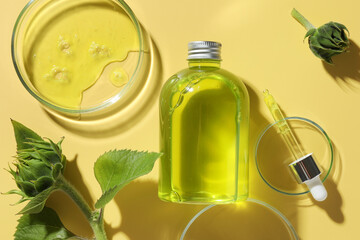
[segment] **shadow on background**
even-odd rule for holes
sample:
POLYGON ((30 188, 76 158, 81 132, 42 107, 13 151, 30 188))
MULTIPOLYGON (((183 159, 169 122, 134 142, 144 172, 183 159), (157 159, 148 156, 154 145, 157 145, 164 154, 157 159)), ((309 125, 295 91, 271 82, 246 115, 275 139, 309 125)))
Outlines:
MULTIPOLYGON (((256 167, 255 160, 255 151, 257 140, 261 133, 270 123, 264 116, 261 110, 265 104, 262 98, 262 90, 264 89, 259 90, 247 83, 245 83, 249 93, 250 99, 250 127, 249 150, 249 185, 250 192, 249 197, 251 198, 260 200, 274 207, 286 216, 296 230, 298 230, 298 223, 297 204, 298 198, 291 196, 287 196, 277 192, 269 187, 260 176, 256 167)), ((258 211, 254 210, 254 217, 261 222, 270 226, 275 233, 282 230, 284 226, 282 222, 269 220, 269 222, 262 222, 262 216, 255 215, 258 211)), ((272 239, 264 235, 256 239, 272 239)), ((269 211, 267 214, 272 214, 273 219, 278 218, 275 214, 269 211)), ((261 234, 260 230, 259 228, 255 234, 261 234)), ((239 224, 238 232, 242 231, 239 224)), ((287 239, 285 238, 275 238, 274 239, 287 239)), ((285 235, 279 233, 280 237, 285 235)), ((243 237, 249 235, 243 235, 243 237)))
POLYGON ((232 240, 242 239, 251 240, 269 239, 284 240, 295 240, 295 236, 290 231, 285 222, 276 214, 265 207, 252 202, 243 202, 238 204, 217 206, 207 211, 196 221, 194 223, 186 235, 188 240, 217 240, 221 239, 232 240))
MULTIPOLYGON (((58 214, 65 227, 77 235, 84 237, 91 238, 93 234, 92 230, 87 220, 79 208, 73 201, 73 200, 64 193, 60 191, 57 191, 50 195, 50 196, 45 205, 55 210, 58 214)), ((72 161, 68 161, 64 173, 65 178, 80 192, 86 201, 90 206, 94 206, 94 202, 87 187, 84 182, 83 178, 77 163, 77 157, 76 155, 72 161)))
POLYGON ((342 173, 342 163, 340 154, 334 143, 333 144, 334 160, 332 169, 327 179, 325 180, 324 185, 328 193, 328 196, 326 200, 322 202, 318 202, 313 199, 310 194, 305 194, 299 204, 300 207, 312 207, 316 206, 324 210, 330 219, 336 223, 341 224, 345 222, 345 216, 342 211, 343 201, 341 194, 338 190, 337 186, 340 180, 342 173))
MULTIPOLYGON (((341 178, 342 172, 343 167, 340 153, 337 148, 333 141, 331 141, 333 150, 333 162, 331 170, 327 178, 324 182, 324 185, 328 193, 327 199, 323 202, 318 202, 314 200, 309 193, 303 195, 299 198, 298 207, 312 207, 316 206, 322 208, 333 221, 340 224, 345 221, 345 217, 342 211, 343 200, 339 191, 338 190, 337 186, 341 178)), ((321 165, 323 173, 324 175, 324 166, 321 165)))
POLYGON ((181 234, 187 223, 198 211, 204 207, 200 205, 180 204, 164 202, 159 199, 157 195, 157 183, 152 181, 135 181, 126 186, 118 193, 114 199, 119 208, 121 215, 121 222, 120 226, 112 227, 106 223, 105 229, 108 235, 109 239, 111 239, 118 233, 124 234, 131 240, 158 240, 179 239, 181 234))
POLYGON ((343 204, 343 201, 341 196, 337 188, 337 186, 332 178, 328 178, 324 184, 327 190, 328 194, 328 196, 326 200, 322 202, 317 202, 313 200, 314 204, 324 210, 331 219, 335 222, 340 224, 344 222, 345 221, 345 217, 341 209, 343 204))
MULTIPOLYGON (((250 142, 250 183, 251 197, 268 203, 276 208, 284 214, 290 221, 297 232, 301 227, 301 223, 298 219, 298 215, 299 207, 318 207, 324 210, 330 219, 337 223, 341 224, 345 221, 345 217, 342 211, 343 200, 337 188, 337 184, 341 176, 342 166, 340 154, 333 142, 333 155, 334 161, 330 174, 324 184, 328 192, 328 198, 323 202, 317 202, 313 200, 310 194, 305 194, 297 196, 286 195, 275 191, 265 184, 259 175, 256 168, 254 159, 255 145, 260 132, 270 123, 261 115, 259 100, 254 89, 247 85, 251 98, 252 104, 251 106, 252 114, 250 142)), ((317 139, 314 134, 305 135, 301 134, 300 142, 310 143, 303 145, 304 149, 318 148, 322 144, 327 143, 328 139, 317 139)), ((274 172, 273 163, 266 163, 267 170, 271 176, 280 177, 273 174, 284 175, 284 178, 280 176, 283 180, 294 182, 285 187, 296 188, 297 184, 288 170, 274 172)), ((283 147, 278 147, 277 150, 281 159, 286 159, 289 152, 286 148, 284 142, 281 138, 276 140, 273 137, 273 140, 278 142, 270 144, 274 146, 282 143, 283 147)), ((329 158, 331 152, 329 147, 328 154, 323 150, 316 153, 318 157, 325 158, 329 158)), ((265 146, 263 150, 265 155, 275 155, 271 146, 265 146)), ((353 75, 346 75, 343 73, 342 77, 349 76, 360 81, 358 70, 353 70, 353 75)), ((304 128, 305 131, 313 131, 313 127, 304 128)), ((326 168, 331 167, 328 162, 326 168)), ((279 186, 282 186, 280 182, 277 182, 279 186)), ((357 52, 359 50, 356 45, 357 52)))
MULTIPOLYGON (((305 184, 298 184, 296 179, 288 166, 292 162, 296 160, 288 148, 284 138, 278 129, 277 125, 270 125, 262 135, 261 140, 258 145, 257 152, 257 165, 262 176, 269 186, 280 192, 293 195, 308 191, 308 190, 305 184)), ((296 118, 289 118, 286 123, 291 127, 292 132, 298 143, 304 155, 307 153, 312 153, 323 173, 320 177, 323 179, 330 173, 333 165, 333 155, 332 146, 329 141, 329 138, 323 132, 320 126, 304 119, 296 118)))
POLYGON ((334 155, 334 162, 333 169, 329 176, 324 183, 324 185, 328 192, 328 198, 323 202, 314 202, 314 204, 323 209, 331 219, 335 222, 340 224, 345 222, 345 217, 341 209, 343 205, 343 200, 338 190, 337 185, 338 184, 342 174, 342 163, 340 154, 334 143, 333 143, 334 155))
POLYGON ((126 131, 138 123, 148 112, 154 105, 158 97, 163 77, 163 73, 162 64, 159 51, 154 41, 149 36, 149 40, 150 47, 146 54, 150 61, 144 61, 144 64, 149 64, 148 69, 138 80, 139 84, 130 88, 132 92, 127 99, 123 99, 119 100, 119 106, 110 110, 106 114, 98 116, 86 115, 66 115, 44 108, 44 110, 51 119, 59 125, 71 132, 85 137, 98 138, 110 137, 126 131))
POLYGON ((323 66, 325 69, 332 77, 341 88, 346 91, 349 90, 359 90, 360 86, 360 49, 358 45, 354 41, 350 40, 350 45, 349 49, 347 53, 343 53, 334 57, 333 58, 333 66, 323 61, 323 66))

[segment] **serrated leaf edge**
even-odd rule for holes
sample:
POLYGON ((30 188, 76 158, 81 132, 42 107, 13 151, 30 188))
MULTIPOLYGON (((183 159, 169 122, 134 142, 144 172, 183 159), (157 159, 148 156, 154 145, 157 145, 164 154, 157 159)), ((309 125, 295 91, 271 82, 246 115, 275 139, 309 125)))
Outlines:
MULTIPOLYGON (((105 207, 105 205, 111 201, 112 199, 108 201, 103 204, 99 205, 99 202, 104 201, 103 199, 107 196, 105 195, 110 195, 113 191, 121 185, 120 183, 119 185, 117 185, 110 189, 104 192, 100 197, 95 204, 95 208, 98 209, 105 207)), ((116 191, 115 196, 117 193, 116 191)), ((119 191, 121 189, 120 187, 119 191)))
MULTIPOLYGON (((102 194, 95 204, 95 208, 99 209, 105 207, 106 204, 110 202, 121 189, 131 182, 140 177, 146 175, 144 174, 137 177, 131 179, 126 183, 121 183, 109 189, 102 193, 102 194), (119 188, 116 192, 112 198, 103 204, 99 205, 99 202, 104 200, 101 200, 107 197, 105 196, 111 194, 116 188, 119 188)), ((101 155, 98 159, 102 156, 106 154, 111 152, 122 151, 132 152, 136 153, 140 153, 157 154, 158 156, 154 162, 151 169, 152 171, 154 164, 155 166, 155 161, 163 155, 163 153, 152 152, 146 151, 140 151, 127 149, 123 149, 119 150, 115 149, 114 150, 110 150, 101 155)), ((94 171, 95 169, 95 165, 97 161, 96 161, 94 165, 94 171)), ((99 182, 96 176, 95 174, 95 176, 98 182, 99 182)))

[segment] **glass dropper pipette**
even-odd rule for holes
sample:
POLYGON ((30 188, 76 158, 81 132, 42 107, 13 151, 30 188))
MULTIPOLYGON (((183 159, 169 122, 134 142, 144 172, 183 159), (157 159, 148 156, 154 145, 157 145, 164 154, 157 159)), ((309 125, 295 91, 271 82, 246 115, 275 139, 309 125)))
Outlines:
POLYGON ((269 92, 270 91, 266 89, 263 93, 264 95, 264 100, 268 108, 271 113, 274 120, 277 124, 278 129, 284 140, 289 150, 293 156, 295 160, 299 159, 304 156, 306 155, 294 135, 280 109, 274 98, 269 92))
POLYGON ((315 200, 320 201, 325 200, 327 196, 327 192, 322 183, 320 179, 320 175, 321 173, 314 160, 312 154, 306 154, 297 140, 293 132, 287 122, 284 116, 274 98, 266 88, 263 92, 265 102, 278 128, 279 132, 283 138, 285 142, 287 147, 291 153, 294 158, 294 162, 290 163, 289 165, 298 182, 306 184, 315 200))

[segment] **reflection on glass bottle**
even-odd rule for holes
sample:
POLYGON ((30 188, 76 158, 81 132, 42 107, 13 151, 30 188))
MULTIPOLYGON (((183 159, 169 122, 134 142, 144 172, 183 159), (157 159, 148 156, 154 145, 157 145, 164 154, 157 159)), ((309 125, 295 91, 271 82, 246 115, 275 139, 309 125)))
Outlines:
POLYGON ((173 202, 194 203, 227 203, 246 199, 248 195, 248 142, 249 120, 249 98, 245 85, 234 75, 220 68, 220 43, 203 41, 189 42, 189 68, 181 71, 170 78, 165 84, 162 90, 160 100, 161 150, 164 154, 161 160, 159 187, 159 195, 160 199, 173 202))

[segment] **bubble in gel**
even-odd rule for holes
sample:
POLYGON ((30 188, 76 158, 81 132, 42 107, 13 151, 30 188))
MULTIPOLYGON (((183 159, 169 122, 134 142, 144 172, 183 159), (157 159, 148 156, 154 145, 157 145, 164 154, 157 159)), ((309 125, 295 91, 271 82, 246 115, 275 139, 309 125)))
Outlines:
POLYGON ((128 76, 124 69, 120 68, 117 68, 111 73, 110 80, 113 85, 117 87, 120 87, 124 85, 128 82, 128 76))

